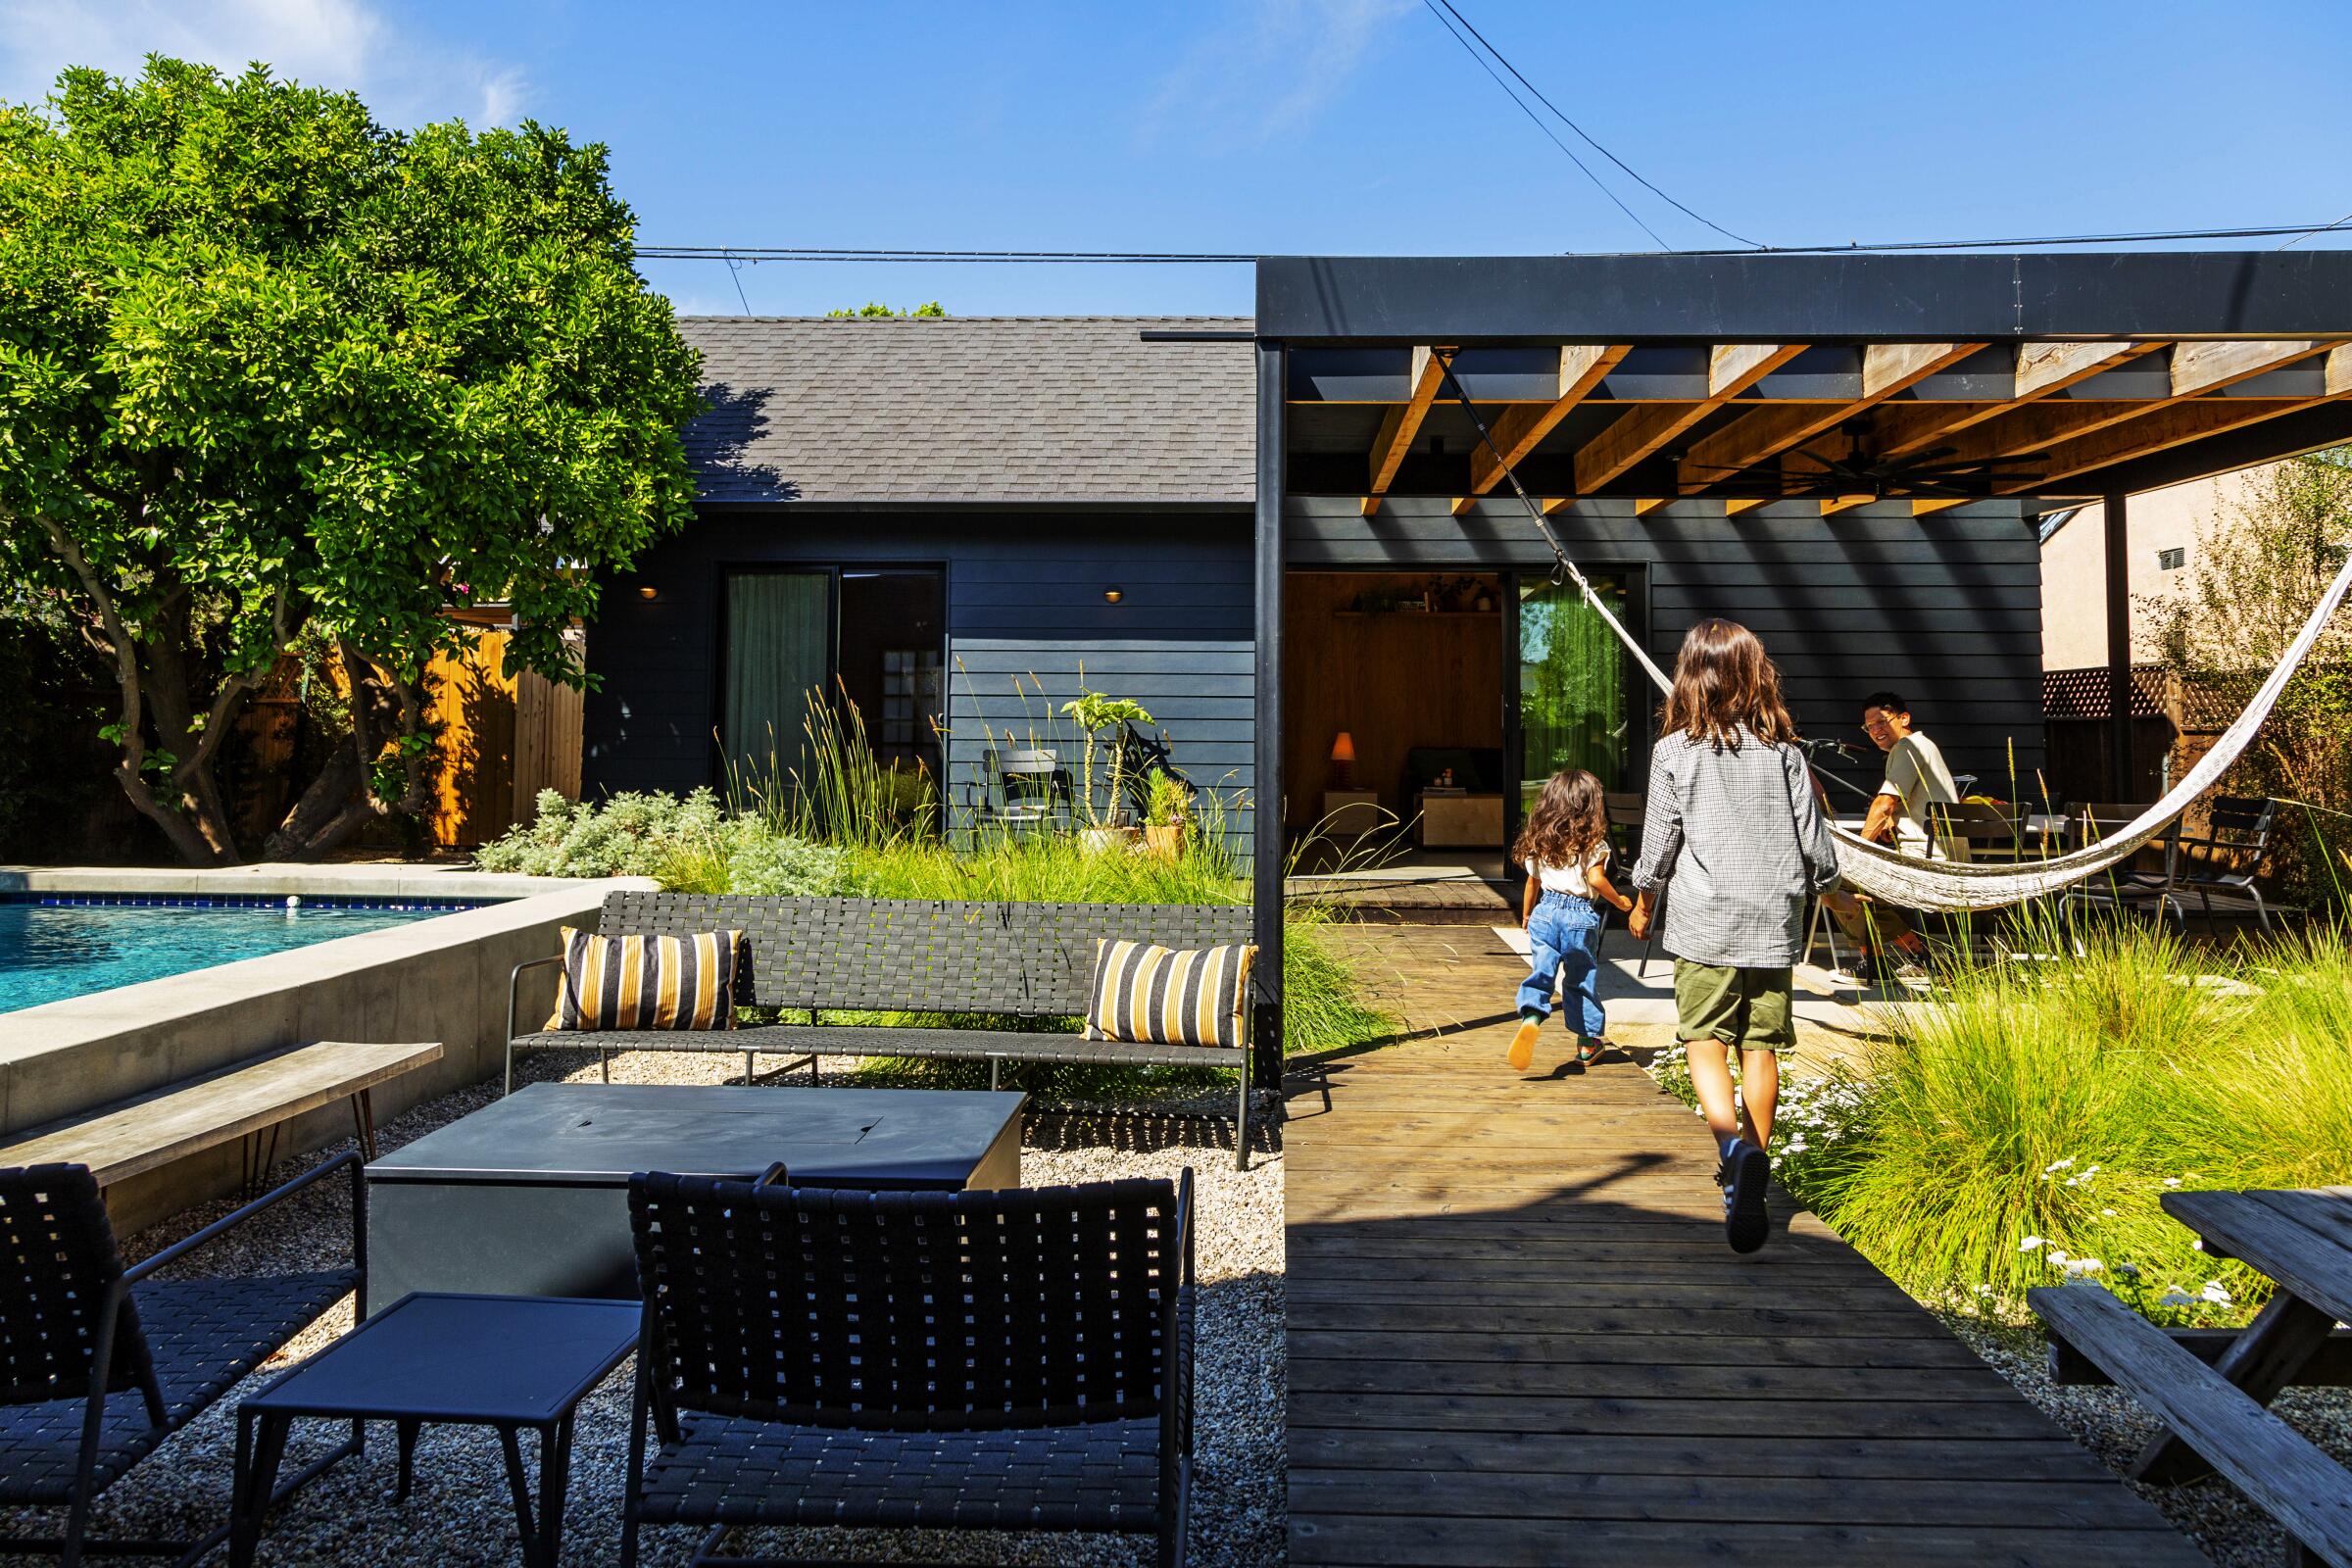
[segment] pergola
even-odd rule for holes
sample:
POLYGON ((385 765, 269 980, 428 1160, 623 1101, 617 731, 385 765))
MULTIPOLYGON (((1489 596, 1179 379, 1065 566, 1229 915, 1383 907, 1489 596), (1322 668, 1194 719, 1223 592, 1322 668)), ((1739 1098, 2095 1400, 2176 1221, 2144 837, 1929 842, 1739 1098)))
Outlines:
MULTIPOLYGON (((1702 508, 1767 531, 1792 509, 1830 517, 1862 505, 1903 504, 1932 530, 1936 514, 1975 502, 2003 502, 2033 513, 2092 498, 2106 501, 2110 682, 2117 711, 2127 711, 2130 671, 2125 499, 2129 494, 2352 440, 2352 253, 2299 250, 2244 253, 1261 259, 1256 299, 1259 713, 1279 725, 1280 649, 1285 497, 1353 497, 1370 525, 1393 497, 1444 498, 1457 516, 1519 502, 1504 481, 1506 465, 1544 513, 1604 501, 1641 514, 1702 508), (1458 401, 1475 403, 1500 461, 1458 401)), ((1259 811, 1259 871, 1282 857, 1279 812, 1259 811)), ((1260 793, 1281 790, 1260 760, 1260 793)))

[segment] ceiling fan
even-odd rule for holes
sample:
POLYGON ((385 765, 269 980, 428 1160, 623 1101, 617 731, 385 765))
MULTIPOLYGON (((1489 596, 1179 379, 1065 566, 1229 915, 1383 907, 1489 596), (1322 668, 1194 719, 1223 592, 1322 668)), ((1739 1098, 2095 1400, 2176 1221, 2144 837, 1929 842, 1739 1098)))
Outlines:
MULTIPOLYGON (((1959 449, 1947 445, 1899 458, 1879 459, 1843 457, 1803 448, 1783 455, 1803 460, 1819 468, 1819 474, 1782 471, 1779 478, 1803 481, 1802 492, 1838 496, 1866 494, 1883 499, 1892 492, 1915 497, 1968 499, 1986 496, 1996 484, 2030 481, 2040 476, 2037 472, 2005 470, 1993 460, 1948 462, 1959 449)), ((1757 473, 1752 466, 1743 468, 1711 468, 1703 470, 1728 475, 1757 473)), ((1999 462, 2031 462, 2040 454, 2018 454, 1999 462)))

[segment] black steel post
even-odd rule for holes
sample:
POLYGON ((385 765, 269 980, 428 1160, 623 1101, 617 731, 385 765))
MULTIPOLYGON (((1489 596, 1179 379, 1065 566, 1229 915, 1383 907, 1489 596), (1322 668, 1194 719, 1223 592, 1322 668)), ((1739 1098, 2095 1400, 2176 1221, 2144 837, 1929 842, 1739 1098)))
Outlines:
POLYGON ((1285 865, 1282 670, 1284 573, 1283 535, 1287 356, 1282 343, 1261 341, 1256 348, 1256 431, 1254 548, 1254 713, 1253 926, 1261 999, 1253 1020, 1253 1082, 1280 1092, 1282 1058, 1283 874, 1285 865))
POLYGON ((2105 597, 2108 683, 2110 801, 2125 802, 2133 799, 2132 729, 2132 664, 2129 580, 2130 549, 2127 497, 2119 492, 2104 498, 2105 597))

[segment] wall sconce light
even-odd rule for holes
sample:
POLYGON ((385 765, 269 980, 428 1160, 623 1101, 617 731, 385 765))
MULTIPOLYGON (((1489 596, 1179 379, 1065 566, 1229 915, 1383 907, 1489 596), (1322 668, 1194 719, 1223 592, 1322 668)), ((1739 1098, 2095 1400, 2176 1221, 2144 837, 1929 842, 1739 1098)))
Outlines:
POLYGON ((658 589, 650 583, 638 585, 637 592, 639 597, 646 601, 655 601, 658 597, 658 589))
POLYGON ((1103 598, 1105 603, 1115 605, 1123 601, 1123 592, 1119 587, 1106 587, 1103 591, 1103 598))

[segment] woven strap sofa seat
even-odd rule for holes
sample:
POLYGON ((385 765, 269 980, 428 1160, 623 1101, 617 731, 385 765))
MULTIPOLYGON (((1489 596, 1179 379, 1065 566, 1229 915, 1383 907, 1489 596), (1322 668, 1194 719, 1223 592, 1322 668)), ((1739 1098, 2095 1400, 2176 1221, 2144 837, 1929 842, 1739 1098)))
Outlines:
POLYGON ((622 1568, 633 1568, 644 1526, 787 1525, 1152 1534, 1162 1568, 1185 1561, 1194 1448, 1194 1373, 1198 1311, 1191 1170, 1175 1181, 1134 1179, 1073 1187, 945 1193, 831 1192, 643 1172, 630 1181, 631 1223, 644 1307, 624 1478, 622 1568))
MULTIPOLYGON (((1250 1138, 1250 1047, 1178 1046, 1085 1039, 1067 1027, 1087 1010, 1099 940, 1124 939, 1179 950, 1250 942, 1251 910, 1247 906, 868 900, 619 892, 608 896, 599 913, 600 936, 687 936, 724 928, 744 931, 746 958, 737 975, 736 1005, 781 1010, 782 1021, 710 1031, 517 1029, 512 1003, 505 1085, 512 1091, 514 1053, 531 1050, 595 1051, 609 1080, 612 1054, 636 1050, 777 1055, 814 1071, 818 1055, 1208 1067, 1239 1071, 1237 1155, 1246 1164, 1250 1138), (935 1022, 905 1027, 841 1019, 839 1014, 912 1014, 935 1022)), ((516 966, 515 995, 524 971, 559 961, 552 957, 516 966)))

